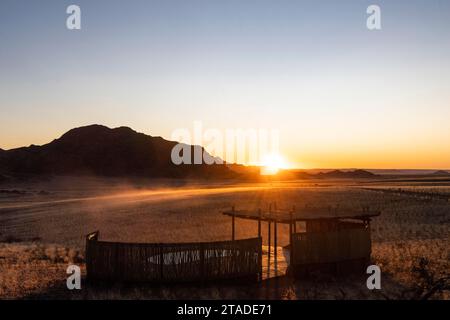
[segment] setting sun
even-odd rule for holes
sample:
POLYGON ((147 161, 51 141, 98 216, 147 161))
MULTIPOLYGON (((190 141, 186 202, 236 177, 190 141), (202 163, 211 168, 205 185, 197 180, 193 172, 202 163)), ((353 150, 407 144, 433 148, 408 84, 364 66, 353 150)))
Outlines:
POLYGON ((269 154, 265 156, 264 156, 262 160, 261 166, 262 166, 261 170, 261 174, 264 175, 273 175, 277 174, 280 169, 286 168, 286 163, 284 159, 281 155, 277 154, 269 154))

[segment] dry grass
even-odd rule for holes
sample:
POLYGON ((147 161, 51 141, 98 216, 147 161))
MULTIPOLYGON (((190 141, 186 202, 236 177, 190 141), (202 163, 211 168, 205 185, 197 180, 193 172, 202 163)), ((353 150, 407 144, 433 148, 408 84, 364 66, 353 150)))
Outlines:
MULTIPOLYGON (((87 186, 46 188, 44 193, 37 195, 32 186, 28 186, 29 195, 2 196, 0 203, 0 269, 0 298, 140 299, 210 298, 214 299, 237 298, 318 299, 374 299, 409 297, 403 293, 418 286, 421 280, 413 270, 421 257, 429 261, 427 268, 437 278, 448 275, 449 261, 450 205, 444 202, 436 201, 426 203, 405 197, 361 190, 357 187, 337 185, 320 186, 288 183, 271 185, 268 189, 257 186, 232 187, 216 185, 198 186, 194 189, 161 187, 148 189, 119 185, 111 187, 109 194, 121 192, 127 196, 85 199, 99 194, 103 196, 108 193, 108 187, 87 186), (229 218, 220 214, 221 209, 229 209, 233 204, 240 208, 255 208, 267 206, 271 202, 277 202, 279 207, 301 206, 307 204, 324 205, 358 206, 367 205, 384 211, 372 224, 373 251, 372 257, 377 264, 381 265, 383 273, 382 292, 370 292, 365 285, 365 279, 324 279, 320 282, 297 281, 290 279, 272 280, 259 286, 159 287, 127 287, 117 286, 106 288, 86 287, 80 292, 69 292, 65 287, 66 267, 72 260, 83 266, 84 235, 95 230, 100 230, 102 239, 122 241, 159 242, 201 241, 224 240, 230 238, 231 228, 229 218), (79 200, 60 201, 67 198, 79 200)), ((243 238, 256 236, 257 232, 257 223, 238 220, 237 236, 243 238)), ((288 241, 287 229, 281 226, 279 245, 286 245, 288 241)), ((432 298, 449 299, 448 290, 434 294, 432 298)), ((445 193, 449 188, 440 187, 445 193)), ((263 235, 267 232, 263 224, 263 235)))
POLYGON ((56 245, 44 245, 36 243, 14 243, 6 244, 4 243, 0 245, 0 297, 5 298, 17 298, 30 296, 44 292, 52 285, 61 281, 68 264, 75 263, 79 264, 84 261, 82 255, 77 249, 68 249, 64 247, 56 245))

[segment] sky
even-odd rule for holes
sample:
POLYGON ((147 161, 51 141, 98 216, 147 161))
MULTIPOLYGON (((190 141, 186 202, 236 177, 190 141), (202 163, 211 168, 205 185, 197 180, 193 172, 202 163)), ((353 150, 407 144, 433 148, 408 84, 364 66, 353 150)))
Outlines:
POLYGON ((111 127, 128 126, 140 132, 169 139, 174 131, 181 128, 192 129, 195 121, 200 121, 204 127, 222 130, 237 128, 277 129, 280 135, 280 153, 289 167, 308 168, 385 168, 450 169, 450 1, 401 0, 391 1, 366 0, 318 1, 217 0, 105 1, 60 0, 46 1, 1 0, 0 5, 0 148, 6 149, 50 142, 72 128, 97 123, 111 127), (71 3, 81 7, 81 30, 68 30, 66 9, 71 3), (367 6, 375 4, 381 8, 381 30, 367 30, 367 6))

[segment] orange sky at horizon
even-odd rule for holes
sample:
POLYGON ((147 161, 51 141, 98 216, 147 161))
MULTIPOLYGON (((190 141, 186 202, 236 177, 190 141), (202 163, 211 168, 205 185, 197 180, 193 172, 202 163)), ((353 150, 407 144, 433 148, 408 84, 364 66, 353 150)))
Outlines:
MULTIPOLYGON (((281 146, 278 153, 282 160, 281 168, 292 169, 343 169, 352 168, 375 169, 427 169, 432 170, 437 169, 450 170, 450 149, 444 140, 433 145, 427 144, 427 140, 420 143, 416 141, 413 149, 409 143, 399 141, 395 144, 383 144, 383 140, 376 144, 368 144, 364 145, 347 142, 340 145, 334 144, 330 146, 307 144, 296 143, 296 141, 288 139, 281 135, 281 146)), ((15 136, 8 135, 10 139, 8 144, 3 140, 7 135, 0 129, 1 134, 0 147, 5 150, 25 146, 46 144, 59 137, 70 129, 62 129, 56 133, 48 127, 46 131, 40 131, 41 135, 34 138, 32 130, 28 136, 25 131, 15 136)), ((144 130, 138 130, 131 128, 152 136, 157 136, 157 133, 144 130)), ((170 134, 161 136, 170 141, 170 134)), ((109 128, 119 127, 117 125, 113 125, 109 128)))

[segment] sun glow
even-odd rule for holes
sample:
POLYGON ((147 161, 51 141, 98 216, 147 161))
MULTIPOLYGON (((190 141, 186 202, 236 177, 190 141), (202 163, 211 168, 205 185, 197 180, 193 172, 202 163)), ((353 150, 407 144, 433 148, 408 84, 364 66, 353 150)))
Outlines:
POLYGON ((265 156, 264 156, 261 163, 261 174, 264 175, 273 175, 277 174, 279 170, 287 167, 286 163, 284 159, 281 155, 277 154, 269 154, 265 156))

